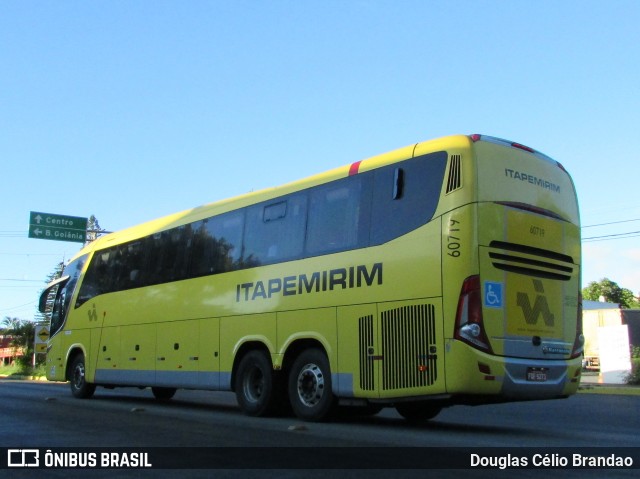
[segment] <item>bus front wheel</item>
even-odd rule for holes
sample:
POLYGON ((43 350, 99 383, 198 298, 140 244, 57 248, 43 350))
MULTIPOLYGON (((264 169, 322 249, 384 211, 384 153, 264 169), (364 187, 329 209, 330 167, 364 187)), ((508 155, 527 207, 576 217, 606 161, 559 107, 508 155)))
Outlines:
POLYGON ((276 405, 276 392, 274 386, 274 374, 270 359, 265 351, 255 350, 247 353, 242 359, 239 364, 235 379, 235 390, 237 401, 241 408, 247 415, 254 416, 263 416, 273 413, 276 405))
POLYGON ((288 389, 292 409, 299 418, 309 421, 320 421, 327 418, 331 411, 335 402, 332 390, 330 366, 326 354, 318 349, 309 349, 302 352, 295 360, 290 371, 288 389))
POLYGON ((86 374, 85 359, 83 354, 78 354, 73 360, 70 370, 70 384, 72 395, 77 398, 83 399, 90 398, 95 391, 96 385, 86 381, 86 374))

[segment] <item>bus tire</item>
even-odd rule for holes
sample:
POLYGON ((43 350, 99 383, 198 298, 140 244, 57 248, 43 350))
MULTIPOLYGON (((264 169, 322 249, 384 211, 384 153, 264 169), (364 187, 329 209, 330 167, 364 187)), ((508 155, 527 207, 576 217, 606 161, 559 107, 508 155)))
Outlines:
POLYGON ((154 396, 157 400, 163 401, 167 401, 173 398, 177 390, 176 388, 162 387, 152 387, 151 389, 154 396))
POLYGON ((96 385, 86 381, 86 372, 85 359, 83 354, 77 354, 74 358, 71 364, 69 377, 70 381, 70 386, 72 394, 75 398, 84 399, 90 398, 95 393, 96 385))
POLYGON ((424 423, 437 416, 443 408, 433 404, 431 404, 427 401, 421 401, 417 402, 396 403, 396 411, 408 421, 412 423, 424 423))
POLYGON ((373 416, 378 414, 383 408, 383 406, 378 404, 366 404, 368 405, 356 406, 343 406, 339 408, 339 414, 346 416, 344 417, 363 416, 373 416))
POLYGON ((254 350, 247 353, 240 361, 235 378, 235 390, 237 401, 241 409, 249 416, 263 416, 268 415, 274 412, 276 400, 276 392, 274 386, 274 374, 270 359, 265 351, 258 350, 254 350))
POLYGON ((290 371, 288 385, 289 398, 293 411, 297 417, 307 421, 321 421, 327 418, 332 411, 335 401, 332 391, 331 373, 328 358, 323 351, 314 348, 305 350, 294 361, 290 371))

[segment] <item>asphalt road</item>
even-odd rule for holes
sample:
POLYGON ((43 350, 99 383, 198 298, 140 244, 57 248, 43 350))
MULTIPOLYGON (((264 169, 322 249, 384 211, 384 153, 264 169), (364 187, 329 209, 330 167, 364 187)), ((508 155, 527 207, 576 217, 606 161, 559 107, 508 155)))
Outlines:
MULTIPOLYGON (((109 390, 98 388, 93 399, 79 400, 72 397, 66 384, 31 381, 0 380, 0 446, 7 448, 69 448, 168 447, 167 451, 195 458, 200 447, 247 447, 253 458, 264 447, 275 447, 274 452, 289 451, 298 467, 308 461, 309 468, 259 471, 260 458, 254 459, 252 469, 191 470, 186 473, 166 470, 92 471, 65 470, 29 471, 11 469, 0 472, 3 477, 84 477, 414 477, 460 477, 460 470, 386 470, 379 466, 395 454, 403 467, 413 462, 402 462, 403 453, 447 455, 450 448, 499 448, 528 447, 545 454, 545 448, 567 447, 572 448, 604 447, 613 452, 640 447, 639 396, 579 394, 566 400, 539 401, 475 407, 457 406, 445 410, 426 426, 410 426, 391 408, 372 417, 340 417, 326 423, 304 423, 293 417, 253 418, 245 416, 238 409, 233 394, 181 390, 170 402, 160 402, 154 399, 150 391, 131 388, 109 390), (339 461, 345 451, 358 451, 350 456, 358 468, 370 468, 366 471, 322 469, 323 461, 339 461)), ((483 469, 462 472, 473 477, 533 477, 637 477, 640 471, 624 469, 599 470, 555 469, 512 469, 506 470, 483 469)), ((238 461, 236 449, 217 449, 218 460, 238 461)))

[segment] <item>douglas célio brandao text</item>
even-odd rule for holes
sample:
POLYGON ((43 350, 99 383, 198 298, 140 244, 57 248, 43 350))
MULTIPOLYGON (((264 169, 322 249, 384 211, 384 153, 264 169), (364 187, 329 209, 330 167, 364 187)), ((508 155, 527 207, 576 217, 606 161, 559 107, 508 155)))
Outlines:
POLYGON ((473 468, 495 468, 503 470, 510 468, 630 468, 634 466, 634 461, 632 457, 624 456, 620 456, 613 453, 606 455, 586 455, 578 453, 565 454, 553 453, 539 453, 524 455, 509 454, 501 455, 484 455, 473 453, 470 456, 470 466, 473 468))

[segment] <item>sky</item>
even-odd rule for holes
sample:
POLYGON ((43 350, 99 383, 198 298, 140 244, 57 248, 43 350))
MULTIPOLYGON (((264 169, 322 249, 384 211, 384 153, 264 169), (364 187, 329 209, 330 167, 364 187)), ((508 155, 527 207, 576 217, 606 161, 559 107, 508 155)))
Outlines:
POLYGON ((85 217, 95 215, 104 229, 113 231, 210 202, 295 180, 417 142, 453 134, 484 133, 526 144, 560 161, 572 176, 578 192, 583 230, 583 285, 607 277, 638 295, 640 291, 640 196, 638 178, 640 107, 640 2, 635 0, 579 1, 291 0, 166 1, 162 0, 64 1, 6 0, 0 3, 0 157, 2 168, 0 243, 0 318, 33 319, 40 290, 57 263, 70 259, 81 244, 27 238, 30 211, 85 217))

